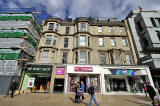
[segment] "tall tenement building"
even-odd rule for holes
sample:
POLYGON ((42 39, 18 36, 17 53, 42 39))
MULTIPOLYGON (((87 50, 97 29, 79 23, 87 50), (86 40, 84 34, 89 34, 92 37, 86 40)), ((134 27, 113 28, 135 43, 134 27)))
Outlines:
POLYGON ((20 72, 24 69, 26 61, 27 62, 33 62, 36 55, 36 51, 38 47, 38 40, 40 39, 39 35, 41 30, 41 28, 38 23, 33 14, 29 13, 1 13, 0 16, 0 94, 7 94, 9 90, 10 84, 11 84, 13 79, 17 80, 18 83, 20 83, 21 75, 22 73, 20 72))
POLYGON ((60 18, 55 17, 51 17, 41 23, 43 29, 36 58, 36 63, 28 63, 27 69, 25 73, 21 91, 30 90, 34 92, 51 92, 51 93, 59 91, 65 93, 72 92, 73 84, 75 81, 78 82, 83 81, 85 85, 85 92, 90 83, 94 83, 96 87, 97 92, 102 93, 106 93, 118 91, 122 91, 133 92, 136 87, 141 83, 150 81, 152 85, 153 84, 149 69, 147 66, 137 66, 137 59, 131 37, 128 35, 129 31, 126 26, 124 21, 119 21, 115 18, 108 19, 102 18, 95 19, 92 17, 87 18, 85 17, 80 17, 73 20, 70 18, 63 20, 60 18), (30 84, 34 83, 33 87, 27 85, 30 80, 30 84))
POLYGON ((156 88, 160 89, 160 11, 145 11, 141 10, 143 11, 131 11, 128 15, 126 19, 127 19, 127 21, 134 44, 134 45, 136 52, 138 63, 138 64, 147 65, 148 65, 151 71, 152 77, 156 88))

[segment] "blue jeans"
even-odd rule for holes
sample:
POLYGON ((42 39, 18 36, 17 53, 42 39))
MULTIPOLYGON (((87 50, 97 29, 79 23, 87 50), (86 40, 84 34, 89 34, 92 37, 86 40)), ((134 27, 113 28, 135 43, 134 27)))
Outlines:
POLYGON ((91 100, 90 98, 89 106, 91 106, 93 99, 96 105, 97 106, 98 106, 98 102, 97 104, 94 94, 91 94, 91 100))

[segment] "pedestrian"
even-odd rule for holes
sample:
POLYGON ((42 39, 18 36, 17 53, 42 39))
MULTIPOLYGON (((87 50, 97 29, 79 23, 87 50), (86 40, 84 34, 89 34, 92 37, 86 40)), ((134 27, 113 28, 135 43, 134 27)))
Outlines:
POLYGON ((83 94, 85 89, 85 86, 82 80, 81 82, 81 90, 82 100, 86 99, 85 98, 83 94))
POLYGON ((89 106, 91 106, 93 99, 96 105, 97 106, 98 106, 98 104, 95 98, 95 89, 93 83, 91 85, 87 90, 88 92, 91 96, 89 104, 89 106))
POLYGON ((13 98, 14 94, 15 91, 17 87, 17 83, 16 80, 13 80, 13 81, 10 87, 11 93, 11 98, 13 98))
POLYGON ((146 86, 147 88, 147 92, 149 95, 152 101, 153 106, 154 106, 154 96, 156 96, 156 92, 154 88, 150 85, 150 84, 149 82, 146 86))
POLYGON ((147 94, 147 90, 146 83, 144 83, 144 92, 146 96, 147 97, 148 97, 147 94))
POLYGON ((80 85, 79 81, 76 85, 75 90, 75 103, 79 103, 80 101, 80 95, 81 97, 80 90, 80 85))

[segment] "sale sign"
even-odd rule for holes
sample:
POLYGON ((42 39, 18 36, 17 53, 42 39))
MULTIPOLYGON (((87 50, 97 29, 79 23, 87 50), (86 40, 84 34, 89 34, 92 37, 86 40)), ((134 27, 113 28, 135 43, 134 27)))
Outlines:
POLYGON ((65 67, 56 67, 56 75, 64 75, 65 73, 65 67))
POLYGON ((32 88, 34 85, 35 78, 29 78, 28 85, 29 88, 32 88))

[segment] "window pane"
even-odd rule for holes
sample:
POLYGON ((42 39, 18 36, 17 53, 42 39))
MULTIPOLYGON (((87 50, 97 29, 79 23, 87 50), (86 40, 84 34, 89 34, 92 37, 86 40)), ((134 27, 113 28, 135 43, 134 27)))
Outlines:
POLYGON ((69 34, 70 27, 66 27, 66 34, 69 34))
POLYGON ((88 23, 88 32, 90 32, 90 25, 88 23))
POLYGON ((49 50, 44 50, 42 56, 42 62, 47 63, 49 62, 49 50))
POLYGON ((102 46, 104 45, 104 41, 103 38, 99 38, 99 45, 102 46))
POLYGON ((86 37, 84 36, 80 36, 80 44, 81 46, 85 46, 86 44, 86 37))
POLYGON ((51 35, 47 35, 45 41, 45 45, 50 45, 51 43, 52 36, 51 35))
POLYGON ((111 38, 111 46, 116 46, 116 43, 114 38, 111 38))
POLYGON ((56 24, 56 29, 54 30, 58 31, 59 25, 60 24, 56 24))
POLYGON ((102 27, 98 27, 98 32, 102 32, 102 27))
POLYGON ((67 57, 68 53, 66 52, 64 52, 63 55, 62 63, 65 64, 67 64, 67 57))
POLYGON ((122 38, 122 40, 123 46, 127 46, 127 43, 126 38, 122 38))
POLYGON ((113 53, 111 51, 109 54, 110 64, 114 64, 113 57, 113 53))
POLYGON ((75 39, 75 46, 78 46, 78 36, 76 36, 75 39))
POLYGON ((68 43, 69 39, 68 38, 64 38, 64 48, 67 48, 68 47, 68 43))
POLYGON ((54 26, 54 23, 49 23, 49 27, 48 30, 53 30, 54 26))
POLYGON ((111 27, 109 27, 109 32, 113 32, 113 28, 111 27))
POLYGON ((122 27, 120 27, 120 32, 124 32, 124 28, 122 27))
POLYGON ((80 52, 80 64, 86 64, 86 52, 80 52))
POLYGON ((80 31, 86 31, 86 24, 85 23, 81 23, 80 26, 80 31))
POLYGON ((88 64, 90 64, 90 52, 88 52, 88 64))
POLYGON ((100 58, 101 64, 106 64, 106 60, 105 53, 100 53, 100 58))
POLYGON ((90 46, 90 37, 88 35, 88 46, 90 46))
POLYGON ((131 58, 129 54, 126 54, 126 61, 127 65, 131 65, 131 58))
POLYGON ((156 18, 155 20, 158 28, 159 26, 160 28, 160 18, 156 18))
POLYGON ((53 41, 53 46, 55 46, 57 41, 57 37, 55 35, 53 41))
POLYGON ((75 55, 75 64, 78 64, 78 52, 76 50, 75 55))
POLYGON ((120 52, 116 52, 115 54, 115 58, 116 64, 122 64, 120 54, 120 52))

